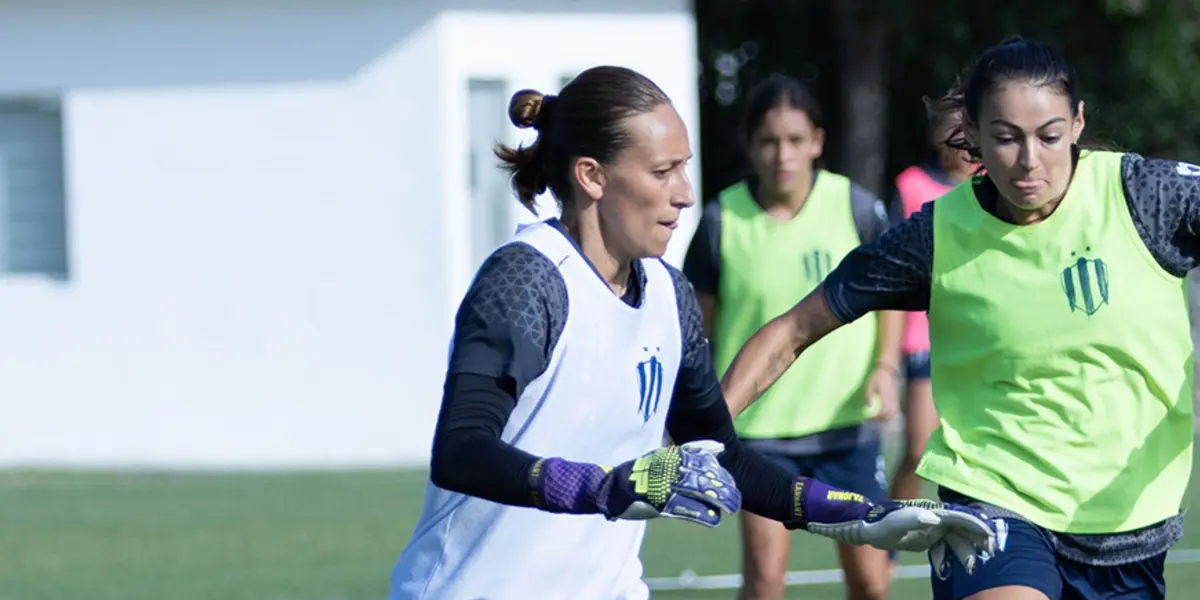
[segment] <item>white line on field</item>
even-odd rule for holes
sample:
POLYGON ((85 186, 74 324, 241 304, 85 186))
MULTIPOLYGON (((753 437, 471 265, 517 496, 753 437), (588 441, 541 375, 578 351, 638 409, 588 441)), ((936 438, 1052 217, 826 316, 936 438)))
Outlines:
MULTIPOLYGON (((736 589, 741 586, 742 576, 738 574, 699 576, 689 570, 677 577, 645 578, 647 585, 653 591, 736 589)), ((787 585, 807 585, 837 583, 843 582, 842 572, 838 569, 793 571, 787 573, 785 581, 787 585)), ((930 571, 928 565, 910 565, 897 567, 894 579, 919 579, 929 577, 930 571)), ((1167 555, 1166 563, 1200 563, 1200 549, 1172 550, 1167 555)))

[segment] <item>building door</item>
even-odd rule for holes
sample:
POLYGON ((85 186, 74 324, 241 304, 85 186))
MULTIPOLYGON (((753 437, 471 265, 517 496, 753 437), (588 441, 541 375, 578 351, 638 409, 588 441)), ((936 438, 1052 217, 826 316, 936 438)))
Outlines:
POLYGON ((514 228, 513 209, 519 205, 512 191, 506 172, 499 168, 499 159, 493 154, 497 143, 505 139, 506 129, 509 125, 507 87, 505 81, 488 79, 471 79, 468 85, 468 136, 468 175, 470 183, 470 196, 469 211, 472 270, 478 267, 495 248, 511 236, 514 228))

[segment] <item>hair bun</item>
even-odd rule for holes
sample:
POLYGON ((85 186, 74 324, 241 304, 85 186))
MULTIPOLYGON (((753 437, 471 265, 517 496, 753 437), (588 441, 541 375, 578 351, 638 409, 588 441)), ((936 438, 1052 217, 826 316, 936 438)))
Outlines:
POLYGON ((535 90, 526 89, 517 92, 511 97, 509 108, 509 116, 512 123, 519 128, 536 128, 537 126, 545 96, 544 94, 535 90))

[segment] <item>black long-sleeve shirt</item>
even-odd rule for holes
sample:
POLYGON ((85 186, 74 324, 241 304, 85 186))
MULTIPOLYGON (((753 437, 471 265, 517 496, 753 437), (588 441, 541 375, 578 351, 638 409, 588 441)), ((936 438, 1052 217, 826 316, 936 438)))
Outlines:
MULTIPOLYGON (((567 318, 567 285, 554 264, 537 250, 520 242, 501 247, 485 261, 466 294, 457 314, 452 348, 432 452, 431 479, 438 487, 510 505, 533 506, 533 494, 528 474, 537 457, 500 440, 501 433, 526 386, 546 370, 567 318)), ((675 285, 684 350, 667 420, 666 430, 677 444, 704 438, 722 442, 726 449, 718 459, 737 481, 746 510, 782 521, 793 518, 793 477, 738 440, 714 369, 698 303, 687 279, 677 270, 668 266, 675 285)), ((636 261, 623 302, 639 307, 646 276, 636 261)))

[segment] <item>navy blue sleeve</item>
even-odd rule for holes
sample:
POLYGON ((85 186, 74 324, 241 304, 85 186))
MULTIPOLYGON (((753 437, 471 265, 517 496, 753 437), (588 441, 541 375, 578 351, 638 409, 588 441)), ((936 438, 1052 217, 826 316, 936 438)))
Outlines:
POLYGON ((727 411, 720 385, 713 363, 710 345, 705 333, 702 313, 692 285, 684 274, 663 262, 673 278, 680 317, 684 348, 674 396, 674 402, 705 405, 718 404, 727 411))
POLYGON ((882 310, 923 311, 928 310, 933 260, 933 210, 936 203, 931 202, 883 234, 876 242, 862 245, 849 253, 826 279, 823 284, 825 298, 832 312, 842 323, 851 323, 869 312, 882 310))
POLYGON ((472 374, 511 380, 514 393, 519 397, 528 383, 544 372, 566 321, 567 309, 566 285, 555 265, 544 255, 526 244, 516 243, 501 247, 484 262, 463 299, 457 312, 448 374, 472 374))
POLYGON ((785 523, 795 518, 793 496, 794 480, 787 472, 746 445, 738 438, 713 365, 709 345, 704 333, 701 310, 688 279, 679 271, 667 266, 674 280, 684 347, 682 360, 667 421, 667 431, 676 444, 703 439, 719 441, 726 447, 719 460, 735 479, 742 494, 745 510, 785 523))
POLYGON ((525 387, 545 370, 565 323, 568 308, 565 282, 555 266, 545 256, 526 244, 512 244, 498 249, 484 262, 460 305, 457 316, 445 384, 432 447, 430 471, 433 484, 445 489, 514 506, 535 506, 528 474, 537 457, 501 441, 501 434, 525 387))
POLYGON ((904 221, 906 217, 905 212, 904 204, 898 188, 893 188, 891 203, 888 209, 888 216, 890 225, 894 226, 904 221))
POLYGON ((683 272, 694 287, 696 292, 716 297, 719 289, 720 263, 721 211, 719 201, 714 199, 705 206, 697 229, 692 238, 683 265, 683 272))
POLYGON ((1165 271, 1181 278, 1200 263, 1200 166, 1173 160, 1153 159, 1130 153, 1122 158, 1122 173, 1126 200, 1136 229, 1150 253, 1165 271))
POLYGON ((891 224, 883 201, 867 190, 855 184, 851 184, 850 196, 853 216, 857 232, 862 243, 872 243, 881 237, 889 228, 891 224))

